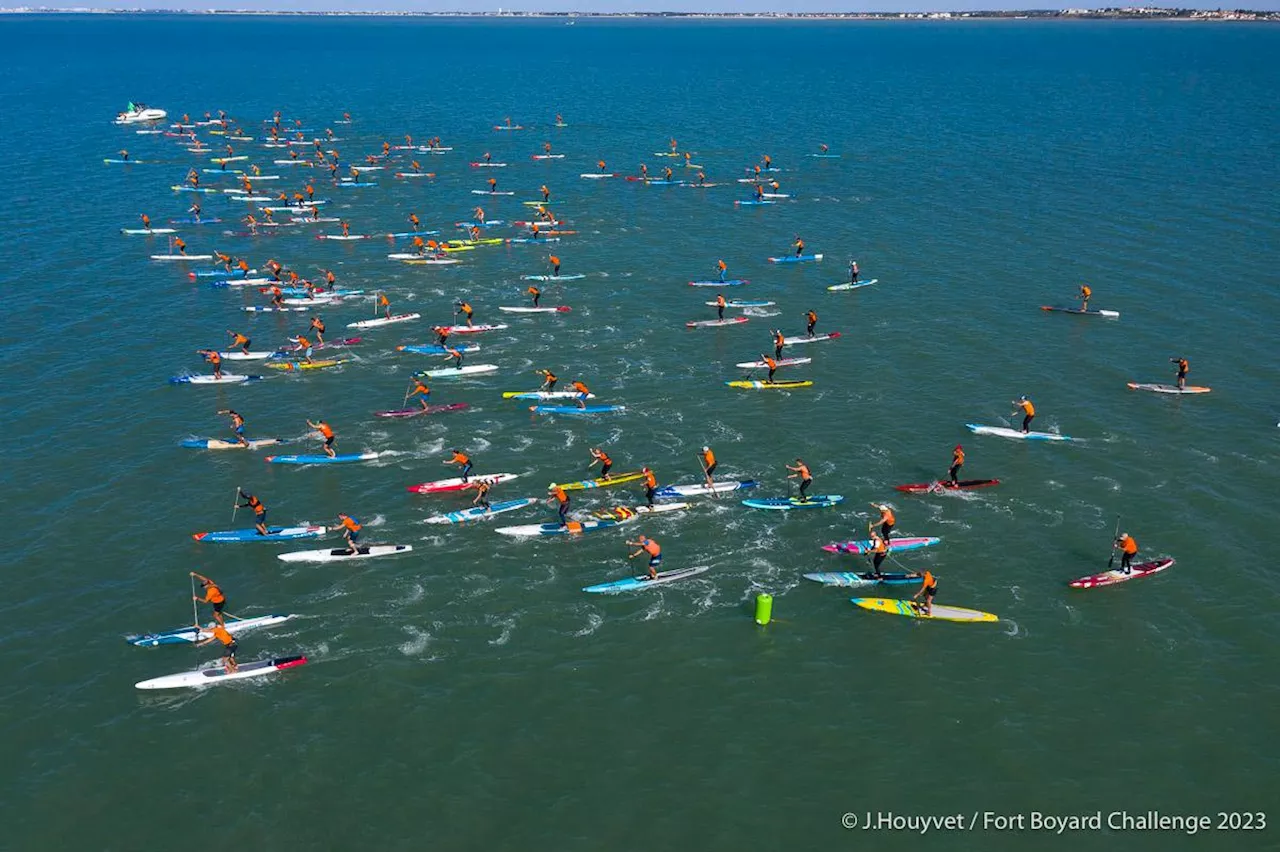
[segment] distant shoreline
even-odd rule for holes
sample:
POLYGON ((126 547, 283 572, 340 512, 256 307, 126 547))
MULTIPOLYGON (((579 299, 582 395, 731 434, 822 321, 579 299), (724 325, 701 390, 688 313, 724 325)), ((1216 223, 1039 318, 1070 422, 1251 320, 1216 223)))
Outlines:
POLYGON ((368 17, 563 20, 625 20, 630 19, 685 20, 802 21, 888 21, 1027 20, 1076 20, 1213 21, 1280 22, 1280 11, 1178 9, 1150 7, 1122 7, 1098 9, 1074 9, 1002 11, 970 11, 802 13, 618 12, 497 12, 357 11, 299 11, 236 9, 117 9, 16 7, 0 9, 0 15, 156 15, 298 17, 368 17))

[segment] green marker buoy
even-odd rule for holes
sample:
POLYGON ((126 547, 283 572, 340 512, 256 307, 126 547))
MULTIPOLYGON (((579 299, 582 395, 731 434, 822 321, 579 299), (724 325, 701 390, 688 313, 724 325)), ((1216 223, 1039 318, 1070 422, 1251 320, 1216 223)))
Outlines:
POLYGON ((760 593, 756 599, 755 620, 758 625, 768 625, 771 619, 773 600, 772 595, 765 593, 760 593))

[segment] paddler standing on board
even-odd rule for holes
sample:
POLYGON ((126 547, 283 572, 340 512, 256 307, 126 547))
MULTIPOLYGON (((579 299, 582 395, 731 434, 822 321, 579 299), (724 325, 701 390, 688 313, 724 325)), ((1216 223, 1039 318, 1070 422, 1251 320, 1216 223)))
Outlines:
POLYGON ((543 382, 539 389, 540 392, 550 392, 554 391, 555 386, 558 381, 558 376, 551 371, 546 369, 534 370, 534 373, 543 377, 543 382))
POLYGON ((572 385, 573 388, 577 393, 576 405, 581 409, 585 409, 587 400, 591 395, 587 386, 581 380, 575 380, 572 385))
POLYGON ((214 619, 218 625, 225 625, 223 612, 226 601, 225 595, 214 581, 196 572, 192 571, 189 576, 200 580, 205 593, 203 597, 193 595, 193 600, 199 603, 207 603, 212 606, 214 619))
POLYGON ((315 333, 318 343, 323 346, 324 344, 323 335, 326 329, 326 325, 322 317, 317 315, 310 318, 309 330, 315 333))
POLYGON ((888 554, 888 542, 874 530, 874 523, 868 526, 869 545, 867 553, 872 557, 872 575, 878 579, 882 577, 881 566, 888 554))
POLYGON ((658 568, 662 563, 661 548, 658 542, 641 534, 635 541, 627 541, 626 545, 638 548, 628 558, 634 558, 642 554, 647 554, 649 558, 648 565, 648 579, 652 580, 657 578, 658 568))
POLYGON ((323 449, 325 454, 330 458, 334 458, 336 454, 333 445, 336 439, 335 432, 326 421, 313 422, 308 419, 306 421, 309 427, 315 430, 323 440, 323 449))
POLYGON ((760 354, 761 361, 768 370, 766 381, 772 384, 778 365, 777 360, 771 358, 764 354, 760 354))
POLYGON ((717 313, 718 319, 724 320, 724 313, 727 303, 723 294, 717 294, 715 305, 717 309, 717 313))
POLYGON ((488 178, 489 194, 496 194, 497 190, 497 182, 496 178, 488 178))
POLYGON ((145 230, 150 231, 152 228, 150 216, 145 213, 140 214, 140 219, 145 230))
POLYGON ((804 252, 805 244, 801 237, 797 235, 794 242, 795 256, 798 258, 802 256, 804 252))
POLYGON ((773 332, 773 339, 775 346, 775 358, 781 358, 784 346, 786 345, 783 333, 779 330, 775 329, 773 332))
POLYGON ((849 264, 850 284, 855 284, 858 282, 859 272, 858 262, 854 259, 850 259, 849 264))
POLYGON ((464 299, 454 303, 457 310, 463 314, 467 327, 473 327, 473 307, 464 299))
POLYGON ((567 526, 567 515, 570 505, 570 499, 568 495, 562 487, 555 483, 551 483, 548 487, 548 492, 551 494, 550 501, 555 501, 557 504, 559 523, 561 527, 567 526))
POLYGON ((896 518, 889 504, 883 504, 871 503, 870 505, 880 511, 881 516, 872 524, 879 523, 880 527, 879 534, 887 543, 896 524, 896 518))
POLYGON ((491 510, 491 505, 487 496, 492 487, 491 483, 483 480, 472 482, 469 487, 475 489, 477 493, 471 504, 473 506, 482 506, 486 511, 491 510))
POLYGON ((552 273, 551 277, 553 278, 560 277, 561 261, 559 257, 555 255, 550 255, 547 260, 552 267, 552 273))
POLYGON ((446 464, 457 464, 461 469, 460 474, 461 480, 464 484, 468 483, 469 474, 473 466, 473 462, 468 455, 454 448, 451 452, 451 458, 443 462, 446 464))
POLYGON ((952 487, 958 487, 958 475, 965 462, 965 453, 962 445, 957 444, 954 448, 951 464, 948 473, 948 484, 952 487))
POLYGON ((486 214, 482 207, 478 206, 473 211, 473 218, 475 222, 483 224, 485 221, 486 214))
POLYGON ((810 310, 805 315, 807 324, 806 329, 806 336, 811 338, 815 336, 815 330, 817 319, 816 311, 810 310))
POLYGON ((1179 390, 1185 389, 1186 378, 1189 372, 1189 361, 1181 357, 1171 358, 1170 362, 1175 364, 1177 369, 1176 378, 1176 385, 1179 390))
POLYGON ((363 526, 354 518, 344 513, 340 513, 336 516, 340 523, 340 528, 348 547, 346 554, 353 556, 359 554, 358 540, 363 526))
POLYGON ((542 200, 544 204, 548 203, 550 199, 551 195, 549 188, 545 184, 540 187, 540 191, 542 195, 542 200))
POLYGON ((218 351, 205 349, 206 350, 198 350, 198 354, 202 355, 205 359, 212 367, 215 380, 220 380, 224 377, 221 370, 222 358, 218 351))
POLYGON ((222 644, 224 655, 222 662, 227 675, 237 672, 238 665, 235 659, 235 655, 238 649, 238 644, 234 637, 226 630, 222 623, 218 623, 213 627, 211 636, 207 639, 199 640, 195 643, 198 647, 217 642, 222 644))
POLYGON ((308 364, 313 363, 313 354, 314 348, 310 340, 305 335, 299 335, 296 339, 296 347, 302 358, 308 364))
POLYGON ((227 332, 232 339, 231 348, 237 348, 244 354, 249 354, 251 341, 249 338, 235 331, 228 329, 227 332))
POLYGON ((532 297, 532 305, 534 308, 538 308, 541 294, 540 289, 534 285, 530 285, 527 289, 527 293, 532 297))
POLYGON ((613 463, 610 457, 600 448, 591 448, 589 450, 592 460, 587 469, 593 468, 598 462, 601 465, 600 478, 603 482, 610 480, 610 470, 613 463))
POLYGON ((938 583, 931 571, 925 570, 922 580, 922 587, 912 596, 913 606, 918 612, 922 611, 924 616, 931 617, 933 601, 936 595, 938 583), (924 600, 922 606, 913 602, 924 595, 924 600))
POLYGON ((706 487, 712 487, 712 476, 718 465, 715 455, 709 446, 703 446, 700 456, 700 460, 706 482, 706 487))
POLYGON ((727 265, 723 259, 719 259, 716 266, 718 273, 718 280, 723 283, 726 279, 727 265))
POLYGON ((1079 296, 1082 302, 1080 310, 1083 311, 1087 311, 1092 292, 1091 287, 1086 283, 1082 283, 1080 287, 1079 296))
POLYGON ((378 306, 383 308, 385 317, 388 320, 392 318, 391 310, 389 301, 385 293, 379 291, 378 298, 378 306))
POLYGON ((224 409, 217 412, 220 415, 228 416, 230 419, 230 428, 237 441, 241 446, 248 447, 250 443, 244 435, 245 427, 245 419, 233 409, 224 409))
POLYGON ((252 509, 255 514, 255 526, 258 534, 264 536, 268 534, 267 521, 267 511, 265 506, 255 495, 245 492, 241 489, 238 489, 238 496, 246 502, 237 504, 237 508, 247 508, 252 509))
POLYGON ((1028 434, 1030 424, 1037 414, 1033 404, 1025 394, 1016 399, 1012 404, 1023 412, 1024 416, 1021 428, 1022 434, 1028 434))
POLYGON ((464 356, 463 352, 454 347, 447 347, 446 351, 443 355, 443 358, 453 360, 453 367, 456 369, 461 368, 464 356))
POLYGON ((407 395, 406 400, 415 396, 420 396, 419 401, 423 410, 428 412, 429 408, 430 389, 420 378, 416 377, 413 380, 413 385, 407 395))
POLYGON ((788 474, 788 479, 793 478, 800 478, 799 493, 799 502, 808 502, 807 491, 812 482, 812 476, 808 466, 798 456, 795 460, 795 466, 787 465, 786 468, 794 473, 788 474))
POLYGON ((655 475, 649 467, 645 466, 640 470, 644 476, 643 483, 647 505, 652 508, 654 505, 654 500, 658 484, 655 475))
POLYGON ((1126 575, 1131 574, 1131 563, 1133 558, 1138 552, 1138 545, 1135 539, 1127 533, 1123 533, 1113 542, 1113 549, 1118 549, 1121 553, 1121 571, 1126 575))

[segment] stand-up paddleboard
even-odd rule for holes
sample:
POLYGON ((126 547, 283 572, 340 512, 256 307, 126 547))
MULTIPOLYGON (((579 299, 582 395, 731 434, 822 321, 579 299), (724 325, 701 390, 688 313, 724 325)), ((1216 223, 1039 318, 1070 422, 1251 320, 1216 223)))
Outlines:
POLYGON ((460 477, 449 478, 408 486, 407 490, 412 493, 427 494, 444 493, 462 491, 477 483, 482 482, 493 485, 507 482, 517 478, 520 474, 506 473, 500 473, 481 476, 471 476, 465 481, 460 477))
POLYGON ((471 190, 471 194, 475 195, 490 196, 515 196, 515 191, 502 191, 480 190, 471 190))
POLYGON ((508 243, 517 244, 529 244, 552 243, 557 243, 561 241, 560 237, 549 237, 537 236, 539 237, 513 238, 507 240, 508 243))
POLYGON ((816 254, 808 254, 773 257, 767 258, 768 262, 777 264, 782 263, 793 263, 814 262, 821 261, 825 255, 818 253, 816 254))
POLYGON ((531 281, 565 281, 585 279, 586 275, 584 274, 570 274, 566 275, 522 275, 520 279, 531 281))
POLYGON ((264 458, 265 462, 275 464, 304 465, 317 465, 349 463, 374 460, 379 457, 379 452, 367 452, 355 454, 336 454, 331 457, 326 454, 271 455, 264 458))
POLYGON ((492 331, 504 330, 510 327, 505 324, 500 323, 496 324, 458 325, 446 326, 440 327, 450 334, 468 334, 492 331))
POLYGON ((220 378, 210 375, 194 375, 170 377, 169 381, 173 384, 240 384, 260 380, 263 376, 245 375, 240 375, 224 373, 220 378))
POLYGON ((417 313, 404 314, 394 315, 390 317, 382 317, 350 323, 345 327, 358 329, 373 328, 420 319, 421 315, 417 313))
POLYGON ((571 415, 586 415, 602 413, 618 412, 626 410, 624 405, 590 405, 583 407, 569 406, 536 405, 529 408, 530 412, 541 414, 571 415))
POLYGON ((564 313, 572 311, 569 306, 539 307, 515 306, 499 306, 498 310, 503 312, 512 313, 524 313, 528 314, 537 313, 564 313))
POLYGON ((161 261, 192 261, 211 260, 213 256, 209 254, 155 254, 150 256, 150 260, 161 261))
MULTIPOLYGON (((811 363, 813 358, 805 357, 790 358, 776 359, 776 367, 795 366, 811 363)), ((762 369, 768 366, 765 362, 757 360, 749 362, 740 362, 736 363, 735 367, 746 369, 762 369)))
POLYGON ((689 321, 685 323, 686 328, 718 327, 743 324, 749 321, 750 318, 743 316, 729 318, 695 321, 689 321))
POLYGON ((516 510, 538 503, 538 498, 522 498, 513 500, 494 502, 488 507, 478 506, 462 510, 437 515, 424 519, 423 523, 438 524, 456 524, 487 519, 503 513, 516 510))
POLYGON ((227 682, 264 676, 306 664, 308 659, 304 656, 288 656, 239 664, 235 672, 229 672, 221 666, 169 675, 142 681, 135 684, 136 689, 149 690, 184 688, 198 688, 227 682))
POLYGON ((254 450, 283 443, 282 439, 274 438, 251 440, 246 444, 242 444, 237 441, 228 441, 217 439, 202 439, 186 439, 181 442, 181 446, 185 448, 215 450, 232 450, 237 449, 254 450))
POLYGON ((349 359, 319 359, 308 362, 304 361, 273 361, 265 365, 269 368, 284 371, 298 371, 327 369, 347 363, 349 359))
POLYGON ((811 153, 806 155, 813 158, 830 159, 837 159, 841 158, 841 154, 821 153, 811 153))
POLYGON ((399 261, 406 265, 454 265, 461 262, 456 258, 444 257, 416 257, 409 259, 407 258, 399 261))
POLYGON ((1058 312, 1084 316, 1092 316, 1117 319, 1121 315, 1118 311, 1094 309, 1086 310, 1065 306, 1041 306, 1041 311, 1058 312))
POLYGON ((287 306, 277 307, 272 304, 267 306, 246 306, 241 309, 248 313, 274 313, 297 312, 307 312, 311 308, 304 306, 287 306))
POLYGON ((922 574, 897 572, 876 574, 872 572, 855 573, 851 572, 817 572, 803 574, 804 578, 830 586, 849 587, 861 587, 877 585, 907 585, 921 583, 922 574))
POLYGON ((831 333, 816 334, 812 336, 802 335, 788 337, 784 337, 784 345, 795 345, 812 343, 838 339, 842 336, 842 332, 829 332, 831 333))
POLYGON ((689 578, 710 570, 707 566, 696 567, 660 572, 653 578, 646 574, 584 587, 582 591, 589 593, 614 593, 637 590, 654 587, 689 578))
POLYGON ((373 239, 375 235, 357 234, 317 234, 314 238, 318 240, 339 241, 357 241, 373 239))
POLYGON ((453 403, 449 404, 429 405, 424 409, 420 406, 405 409, 377 411, 373 414, 378 417, 389 418, 404 418, 453 411, 465 410, 470 405, 466 403, 453 403))
POLYGON ((935 604, 931 605, 931 615, 925 615, 923 605, 912 601, 880 598, 854 598, 850 601, 862 609, 899 615, 911 618, 960 622, 995 622, 999 620, 996 615, 971 609, 935 604))
POLYGON ((504 162, 472 162, 468 165, 472 167, 488 167, 499 168, 506 167, 509 165, 504 162))
POLYGON ((1175 560, 1171 558, 1164 558, 1156 561, 1131 565, 1131 572, 1127 574, 1118 568, 1071 581, 1068 585, 1072 588, 1088 589, 1111 585, 1145 577, 1161 572, 1175 564, 1175 560))
MULTIPOLYGON (((777 302, 765 300, 727 300, 726 305, 727 308, 754 308, 774 306, 777 302)), ((712 307, 716 307, 718 303, 711 301, 703 303, 712 307)))
POLYGON ((192 534, 192 538, 197 541, 216 543, 287 541, 301 539, 322 537, 329 530, 324 526, 297 526, 293 527, 267 527, 267 535, 262 535, 254 528, 212 532, 204 532, 192 534))
MULTIPOLYGON (((902 537, 900 538, 890 538, 888 542, 888 549, 892 552, 898 552, 915 550, 935 545, 941 543, 941 537, 902 537)), ((873 543, 869 540, 854 540, 821 546, 824 551, 835 553, 846 553, 862 555, 870 553, 873 543)))
POLYGON ((335 185, 339 188, 365 188, 374 187, 378 185, 376 182, 366 181, 341 181, 335 185))
POLYGON ((586 179, 597 179, 616 178, 622 175, 619 173, 582 173, 579 178, 586 179))
POLYGON ((746 285, 750 283, 748 279, 729 279, 724 281, 712 280, 701 280, 688 282, 690 286, 699 287, 729 287, 746 285))
POLYGON ((759 484, 754 480, 745 480, 739 481, 727 480, 713 481, 711 487, 704 482, 694 484, 674 485, 663 486, 655 490, 654 496, 658 498, 702 496, 708 496, 755 488, 759 484))
POLYGON ((1201 394, 1211 392, 1212 388, 1201 386, 1186 386, 1180 389, 1176 385, 1153 383, 1137 383, 1129 382, 1126 387, 1135 390, 1140 390, 1165 394, 1201 394))
MULTIPOLYGON (((136 647, 154 647, 165 645, 191 644, 211 638, 213 624, 201 627, 190 625, 164 632, 127 636, 125 640, 136 647)), ((256 629, 278 625, 296 616, 289 614, 273 614, 241 619, 227 618, 225 625, 226 631, 235 637, 256 629)))
POLYGON ((814 384, 811 380, 797 381, 773 381, 775 382, 752 380, 725 381, 726 386, 743 389, 771 389, 786 390, 810 387, 814 384))
POLYGON ((498 365, 486 364, 466 365, 459 367, 442 368, 424 371, 420 374, 432 378, 452 378, 493 373, 499 369, 498 365))
POLYGON ((287 562, 333 562, 357 560, 403 554, 413 550, 412 545, 365 545, 358 546, 354 554, 348 547, 318 550, 289 552, 277 555, 278 559, 287 562))
POLYGON ((870 279, 866 281, 861 281, 854 283, 847 282, 839 284, 828 286, 826 290, 836 292, 854 290, 874 285, 878 283, 878 279, 870 279))
POLYGON ((482 344, 473 344, 469 343, 447 347, 437 344, 398 345, 396 351, 406 352, 416 354, 437 354, 441 355, 448 354, 448 349, 452 348, 463 354, 480 350, 482 344))
POLYGON ((985 434, 1015 439, 1062 442, 1076 442, 1084 440, 1053 433, 1033 432, 1023 432, 1017 429, 971 424, 965 424, 967 428, 976 434, 985 434))
POLYGON ((841 495, 815 495, 803 501, 797 497, 783 498, 759 498, 742 500, 742 505, 752 508, 783 511, 799 509, 810 509, 831 507, 843 502, 845 498, 841 495))
POLYGON ((266 360, 275 357, 279 354, 273 351, 253 351, 245 352, 240 350, 218 352, 218 355, 225 361, 251 361, 266 360))
POLYGON ((997 479, 974 479, 970 480, 958 480, 954 485, 947 481, 936 481, 925 483, 914 483, 893 486, 896 490, 909 493, 939 493, 947 491, 968 490, 995 486, 1001 482, 997 479))
POLYGON ((734 206, 763 206, 776 205, 778 201, 765 199, 751 199, 747 200, 734 200, 734 206))
POLYGON ((644 473, 639 471, 613 475, 608 478, 599 478, 588 480, 558 483, 558 487, 564 490, 577 490, 601 488, 638 481, 644 477, 644 473))
MULTIPOLYGON (((518 392, 503 392, 503 398, 524 400, 529 399, 540 400, 563 399, 576 399, 582 395, 576 391, 522 391, 518 392)), ((587 398, 591 399, 596 397, 593 393, 588 393, 587 398)))
POLYGON ((125 235, 163 235, 176 233, 178 229, 172 228, 166 228, 162 227, 160 228, 121 229, 121 233, 125 235))
POLYGON ((686 503, 673 503, 651 507, 628 508, 620 506, 608 511, 597 512, 594 519, 582 521, 569 521, 563 525, 556 523, 538 524, 499 528, 494 531, 512 537, 579 535, 584 533, 606 529, 633 522, 649 514, 658 514, 686 509, 690 505, 686 503))

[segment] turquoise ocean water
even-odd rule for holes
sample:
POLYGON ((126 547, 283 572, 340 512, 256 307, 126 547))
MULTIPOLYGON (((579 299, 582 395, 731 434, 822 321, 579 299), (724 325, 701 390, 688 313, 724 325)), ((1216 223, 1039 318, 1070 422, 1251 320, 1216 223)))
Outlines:
MULTIPOLYGON (((1279 72, 1280 31, 1263 26, 994 23, 941 24, 484 22, 162 17, 5 17, 0 30, 6 176, 3 367, 6 590, 0 608, 1 848, 140 850, 195 843, 258 849, 799 849, 1276 848, 1276 832, 935 833, 847 832, 840 814, 1053 813, 1266 811, 1277 799, 1275 526, 1279 72), (397 353, 468 298, 484 322, 523 298, 520 275, 545 271, 545 250, 519 245, 476 249, 451 268, 406 268, 385 260, 388 242, 319 243, 308 226, 272 238, 223 237, 223 225, 181 229, 192 252, 217 248, 386 292, 424 321, 369 331, 340 370, 223 388, 168 385, 232 327, 275 346, 306 319, 243 314, 251 296, 189 282, 179 265, 148 262, 164 241, 119 235, 145 211, 160 225, 190 203, 167 188, 202 158, 110 122, 131 97, 182 114, 224 108, 255 136, 274 110, 337 133, 344 160, 438 134, 453 152, 419 158, 438 178, 413 185, 382 171, 368 190, 317 189, 359 233, 403 230, 411 210, 433 229, 467 217, 489 172, 466 165, 490 151, 513 198, 480 199, 491 218, 520 219, 543 182, 573 231, 554 251, 585 280, 548 287, 545 302, 573 306, 567 315, 509 318, 470 361, 499 364, 496 376, 434 385, 434 402, 470 402, 470 411, 402 422, 373 419, 431 359, 397 353), (486 471, 522 474, 494 497, 539 495, 547 482, 586 476, 589 446, 604 445, 623 471, 649 463, 663 482, 696 482, 702 444, 715 447, 724 476, 761 479, 760 497, 786 494, 785 464, 800 455, 814 467, 816 492, 847 495, 840 509, 775 515, 700 497, 688 512, 575 540, 507 540, 492 528, 552 519, 545 506, 465 529, 420 524, 465 499, 408 495, 406 485, 451 475, 440 462, 460 446, 486 471), (868 613, 799 575, 859 564, 817 548, 861 533, 876 500, 894 503, 901 533, 943 536, 942 545, 895 561, 940 575, 943 602, 999 613, 999 625, 920 623, 868 613), (220 580, 237 614, 298 613, 285 628, 245 636, 241 659, 305 652, 311 664, 271 679, 196 693, 138 693, 132 683, 212 661, 210 649, 128 647, 121 636, 184 624, 191 569, 220 580), (356 514, 374 540, 413 544, 413 555, 355 565, 285 566, 274 554, 319 545, 198 545, 189 533, 228 528, 237 485, 262 496, 275 523, 356 514), (264 466, 260 455, 182 450, 183 437, 225 435, 216 409, 231 406, 248 416, 251 435, 306 439, 306 417, 334 423, 342 448, 392 451, 372 464, 323 469, 264 466), (809 346, 811 389, 784 394, 730 390, 735 363, 768 351, 770 327, 801 334, 807 309, 841 340, 809 346), (575 420, 534 417, 499 392, 534 388, 539 366, 582 379, 623 414, 575 420), (662 542, 667 567, 710 566, 701 578, 646 593, 599 599, 578 589, 628 573, 624 540, 640 531, 662 542), (1117 514, 1148 556, 1175 556, 1170 572, 1116 588, 1074 593, 1064 582, 1104 567, 1117 514), (685 330, 716 291, 688 288, 721 257, 751 284, 726 296, 777 301, 739 328, 685 330), (671 136, 721 185, 705 191, 578 179, 603 157, 613 172, 660 171, 671 136), (963 423, 1007 424, 1010 398, 1033 398, 1041 426, 1086 440, 1078 445, 1033 445, 968 434, 963 423), (968 475, 1001 478, 1001 487, 970 495, 906 497, 890 486, 941 476, 957 441, 969 451, 968 475), (789 202, 736 209, 740 175, 768 152, 789 202), (1168 381, 1178 354, 1212 395, 1180 399, 1130 392, 1126 381, 1168 381), (1068 303, 1083 280, 1118 322, 1041 313, 1039 305, 1068 303), (824 263, 770 266, 798 234, 824 263), (876 287, 829 294, 852 256, 876 287), (750 602, 773 593, 777 623, 755 627, 750 602), (102 166, 122 146, 150 164, 102 166), (547 140, 565 160, 531 161, 547 140), (509 115, 526 131, 491 131, 509 115), (841 159, 809 158, 824 141, 841 159)), ((634 487, 574 495, 580 510, 639 501, 634 487)), ((362 303, 324 311, 331 330, 370 313, 362 303)), ((204 209, 230 219, 244 204, 208 196, 204 209)))

